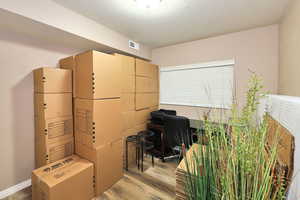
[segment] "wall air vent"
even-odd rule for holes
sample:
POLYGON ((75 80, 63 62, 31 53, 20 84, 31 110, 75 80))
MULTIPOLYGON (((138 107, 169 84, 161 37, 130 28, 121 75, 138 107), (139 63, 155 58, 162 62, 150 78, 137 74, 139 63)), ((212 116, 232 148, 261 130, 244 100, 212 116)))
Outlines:
POLYGON ((131 40, 129 40, 129 47, 134 49, 139 50, 139 43, 135 42, 131 40))

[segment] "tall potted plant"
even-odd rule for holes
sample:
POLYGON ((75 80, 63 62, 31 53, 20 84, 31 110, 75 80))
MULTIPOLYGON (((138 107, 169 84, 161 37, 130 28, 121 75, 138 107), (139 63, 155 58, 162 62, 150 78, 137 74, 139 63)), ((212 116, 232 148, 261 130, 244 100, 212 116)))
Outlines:
POLYGON ((207 118, 204 119, 205 137, 208 138, 204 147, 202 141, 198 141, 201 147, 194 151, 191 159, 185 159, 187 174, 185 182, 185 192, 188 199, 215 200, 255 200, 284 199, 286 186, 283 175, 280 171, 276 164, 277 158, 277 150, 278 146, 275 142, 272 147, 266 147, 268 125, 266 119, 258 123, 255 119, 257 106, 261 97, 261 91, 263 87, 259 78, 255 75, 249 80, 249 88, 247 92, 246 104, 240 112, 235 104, 232 106, 230 118, 225 125, 222 123, 214 123, 207 118))

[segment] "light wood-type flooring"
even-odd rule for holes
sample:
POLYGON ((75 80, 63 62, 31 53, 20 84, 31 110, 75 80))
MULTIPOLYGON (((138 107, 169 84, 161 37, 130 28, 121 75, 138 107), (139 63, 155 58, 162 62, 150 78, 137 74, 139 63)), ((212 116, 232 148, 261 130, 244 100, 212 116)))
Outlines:
MULTIPOLYGON (((107 191, 101 196, 94 199, 95 200, 167 200, 175 198, 175 170, 177 166, 177 161, 170 161, 163 163, 159 160, 155 160, 155 164, 154 169, 151 165, 151 162, 146 158, 144 165, 144 171, 143 173, 138 170, 136 166, 130 167, 128 172, 124 170, 124 177, 111 188, 107 191)), ((27 188, 11 196, 2 200, 31 200, 31 188, 27 188)))

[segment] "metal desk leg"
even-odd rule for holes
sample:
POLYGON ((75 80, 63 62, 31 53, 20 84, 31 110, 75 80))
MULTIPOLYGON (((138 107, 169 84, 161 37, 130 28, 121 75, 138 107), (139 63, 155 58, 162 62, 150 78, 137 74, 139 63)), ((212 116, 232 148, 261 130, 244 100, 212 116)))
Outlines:
POLYGON ((126 171, 128 171, 128 142, 126 139, 126 171))
POLYGON ((143 167, 144 153, 144 144, 145 143, 141 142, 141 170, 143 173, 143 167))

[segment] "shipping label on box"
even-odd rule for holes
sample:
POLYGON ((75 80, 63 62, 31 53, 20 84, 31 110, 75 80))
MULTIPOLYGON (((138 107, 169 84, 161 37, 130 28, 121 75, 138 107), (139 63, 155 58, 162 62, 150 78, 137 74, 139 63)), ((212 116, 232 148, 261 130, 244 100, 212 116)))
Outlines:
POLYGON ((40 140, 44 140, 49 143, 52 143, 57 141, 62 136, 73 136, 73 117, 71 116, 66 116, 68 117, 63 117, 46 120, 42 119, 38 117, 35 117, 35 140, 39 141, 40 140))

